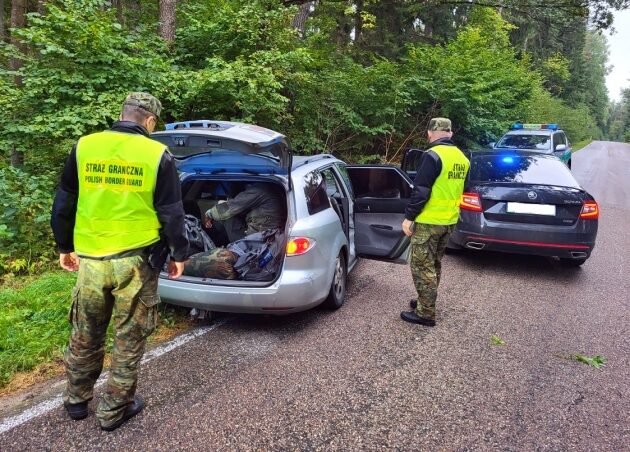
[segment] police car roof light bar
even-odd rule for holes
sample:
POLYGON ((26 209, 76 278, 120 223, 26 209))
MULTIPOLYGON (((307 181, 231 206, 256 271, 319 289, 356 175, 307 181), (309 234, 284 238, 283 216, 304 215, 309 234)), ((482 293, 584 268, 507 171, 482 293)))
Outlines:
POLYGON ((512 125, 511 130, 520 130, 524 129, 529 130, 551 130, 556 131, 559 129, 559 125, 556 123, 538 124, 532 123, 528 123, 522 124, 524 123, 517 122, 512 125))

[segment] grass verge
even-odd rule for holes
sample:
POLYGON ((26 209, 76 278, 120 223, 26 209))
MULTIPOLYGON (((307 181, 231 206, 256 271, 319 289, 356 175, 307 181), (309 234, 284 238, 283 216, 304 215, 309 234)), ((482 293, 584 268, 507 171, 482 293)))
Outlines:
MULTIPOLYGON (((62 358, 71 329, 68 320, 71 290, 76 280, 76 274, 63 271, 50 271, 38 277, 16 278, 0 289, 0 395, 5 395, 28 387, 63 373, 62 358)), ((158 343, 170 339, 175 335, 190 328, 192 323, 187 316, 187 310, 163 304, 159 306, 160 318, 156 331, 149 339, 149 343, 158 343)), ((106 349, 109 353, 112 341, 110 328, 106 349)))
POLYGON ((574 153, 585 147, 589 144, 593 142, 593 140, 592 139, 588 139, 586 140, 580 141, 572 145, 572 152, 574 153))

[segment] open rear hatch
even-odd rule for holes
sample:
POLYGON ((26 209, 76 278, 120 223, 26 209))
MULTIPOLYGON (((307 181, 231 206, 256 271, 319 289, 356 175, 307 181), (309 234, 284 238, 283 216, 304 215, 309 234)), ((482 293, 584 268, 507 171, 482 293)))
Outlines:
POLYGON ((179 169, 184 172, 196 172, 198 165, 205 159, 196 159, 195 157, 204 154, 213 154, 213 164, 217 172, 261 174, 274 174, 287 175, 289 181, 292 162, 292 154, 290 146, 285 136, 275 131, 251 124, 222 121, 201 120, 172 123, 166 125, 166 130, 153 133, 150 137, 165 144, 176 159, 180 160, 179 169), (234 153, 241 155, 239 159, 234 158, 234 153))
MULTIPOLYGON (((287 190, 290 190, 290 172, 292 157, 290 146, 282 134, 254 125, 230 122, 201 120, 167 124, 166 130, 151 134, 152 138, 165 144, 175 158, 181 181, 183 202, 186 213, 202 220, 207 210, 238 195, 249 184, 262 184, 274 195, 283 199, 284 219, 281 234, 285 232, 288 203, 287 190)), ((239 238, 236 233, 246 229, 246 211, 237 217, 215 224, 209 229, 203 228, 217 247, 226 249, 239 238)), ((181 277, 181 281, 220 285, 230 285, 265 286, 273 283, 280 275, 279 270, 273 280, 253 281, 238 279, 224 279, 191 275, 181 277)), ((277 255, 281 271, 284 253, 277 255)), ((278 240, 284 239, 278 234, 278 240)))

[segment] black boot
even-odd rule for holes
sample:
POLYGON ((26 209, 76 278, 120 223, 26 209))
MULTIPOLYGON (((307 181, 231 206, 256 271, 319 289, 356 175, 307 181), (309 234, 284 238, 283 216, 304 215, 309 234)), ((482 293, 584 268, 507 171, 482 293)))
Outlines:
POLYGON ((70 417, 74 420, 80 420, 85 419, 88 415, 88 401, 78 403, 74 404, 64 402, 64 407, 70 417))
POLYGON ((112 431, 123 425, 126 421, 130 419, 142 411, 144 407, 144 401, 139 395, 135 395, 132 404, 128 405, 121 419, 120 419, 113 424, 109 426, 101 426, 101 429, 107 431, 112 431))
POLYGON ((435 320, 421 317, 414 311, 408 312, 404 310, 401 314, 401 318, 405 321, 431 327, 435 326, 435 320))

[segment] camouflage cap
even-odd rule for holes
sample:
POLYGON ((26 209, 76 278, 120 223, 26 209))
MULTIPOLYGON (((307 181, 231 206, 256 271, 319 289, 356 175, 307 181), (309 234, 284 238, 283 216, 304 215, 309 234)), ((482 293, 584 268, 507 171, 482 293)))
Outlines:
POLYGON ((123 105, 132 105, 136 106, 153 114, 159 117, 161 113, 162 108, 162 104, 157 98, 152 95, 148 93, 142 92, 131 92, 126 98, 123 105))
POLYGON ((450 119, 446 118, 438 117, 430 119, 428 130, 431 131, 442 131, 451 132, 451 127, 452 127, 450 119))

